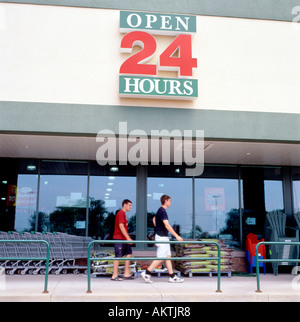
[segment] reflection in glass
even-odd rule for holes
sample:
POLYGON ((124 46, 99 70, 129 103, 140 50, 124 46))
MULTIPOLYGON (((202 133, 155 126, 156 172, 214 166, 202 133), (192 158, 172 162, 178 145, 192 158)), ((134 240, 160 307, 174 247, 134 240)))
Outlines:
POLYGON ((0 176, 0 192, 1 196, 0 205, 0 231, 10 231, 14 230, 21 231, 30 231, 35 229, 35 221, 38 180, 38 161, 30 159, 1 159, 0 176))
POLYGON ((299 212, 300 212, 300 168, 294 168, 293 173, 293 196, 294 208, 294 212, 295 214, 299 212))
POLYGON ((35 231, 36 211, 37 189, 37 185, 38 177, 37 175, 19 174, 18 177, 16 202, 15 207, 16 207, 15 220, 15 231, 35 231))
POLYGON ((225 238, 233 246, 239 246, 239 210, 238 187, 238 180, 234 179, 198 178, 200 179, 195 179, 195 203, 196 207, 195 211, 196 215, 195 221, 196 227, 195 225, 196 238, 225 238))
POLYGON ((266 212, 270 212, 274 210, 282 210, 283 212, 284 207, 283 194, 283 190, 282 181, 269 180, 265 180, 264 182, 265 190, 265 202, 266 212))
POLYGON ((87 186, 87 162, 65 162, 43 161, 41 165, 40 187, 39 210, 38 223, 39 231, 60 232, 77 235, 85 235, 86 229, 87 186))
POLYGON ((116 211, 122 208, 122 202, 124 199, 128 199, 132 201, 132 207, 131 211, 126 213, 129 234, 133 240, 135 239, 136 233, 136 178, 134 177, 118 176, 115 175, 111 176, 90 176, 90 200, 89 223, 89 236, 91 236, 95 239, 112 239, 114 228, 114 224, 116 211))
POLYGON ((190 238, 192 235, 192 221, 193 223, 192 214, 192 178, 170 178, 158 177, 160 178, 150 177, 147 183, 147 212, 148 216, 147 227, 147 236, 151 241, 154 237, 154 228, 152 219, 161 205, 160 198, 164 193, 171 197, 171 205, 167 210, 170 225, 174 227, 172 228, 184 238, 190 238))
POLYGON ((42 231, 59 232, 64 232, 70 234, 85 235, 85 231, 86 203, 87 203, 86 196, 87 178, 84 176, 60 175, 41 175, 40 182, 40 192, 39 215, 39 227, 42 231))
POLYGON ((131 211, 126 213, 129 234, 132 239, 136 239, 136 167, 120 166, 121 165, 111 166, 100 166, 95 162, 91 162, 90 166, 89 195, 90 199, 89 212, 89 224, 88 235, 96 239, 112 239, 114 228, 115 217, 116 211, 122 208, 122 202, 124 199, 128 199, 132 201, 132 206, 131 211))
POLYGON ((282 173, 281 168, 274 167, 267 167, 265 168, 264 169, 264 186, 265 204, 265 208, 266 212, 270 212, 274 210, 279 210, 284 211, 283 188, 282 177, 282 173))

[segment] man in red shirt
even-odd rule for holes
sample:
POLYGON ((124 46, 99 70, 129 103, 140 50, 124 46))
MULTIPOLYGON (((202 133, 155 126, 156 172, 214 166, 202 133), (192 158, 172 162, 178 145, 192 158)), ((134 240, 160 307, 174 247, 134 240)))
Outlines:
MULTIPOLYGON (((132 204, 131 200, 125 199, 122 203, 122 209, 117 212, 115 220, 115 225, 113 239, 118 240, 132 240, 128 233, 128 227, 126 215, 126 212, 131 210, 132 204)), ((115 257, 121 257, 125 256, 129 258, 132 256, 132 250, 130 244, 125 243, 120 244, 116 243, 114 246, 115 252, 115 257)), ((118 277, 118 273, 119 261, 115 260, 114 259, 112 280, 117 281, 123 281, 123 279, 118 277)), ((129 260, 125 260, 124 279, 133 279, 133 276, 131 276, 129 268, 130 262, 129 260)))

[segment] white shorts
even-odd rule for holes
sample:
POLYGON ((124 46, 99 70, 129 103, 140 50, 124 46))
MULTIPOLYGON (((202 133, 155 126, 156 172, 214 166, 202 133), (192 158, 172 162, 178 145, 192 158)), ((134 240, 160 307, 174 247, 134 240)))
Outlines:
MULTIPOLYGON (((157 247, 157 257, 166 257, 171 256, 171 253, 170 244, 159 243, 154 245, 157 247)), ((155 241, 169 241, 169 237, 160 236, 156 234, 155 237, 155 241)))

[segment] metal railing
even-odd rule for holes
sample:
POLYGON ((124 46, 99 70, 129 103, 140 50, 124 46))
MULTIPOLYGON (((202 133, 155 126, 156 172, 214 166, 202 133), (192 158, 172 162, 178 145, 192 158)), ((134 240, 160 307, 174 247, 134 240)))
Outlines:
MULTIPOLYGON (((149 241, 135 240, 131 241, 125 240, 95 240, 90 242, 88 246, 87 260, 88 274, 88 284, 87 293, 92 293, 91 288, 91 261, 97 261, 100 259, 95 257, 91 257, 91 246, 98 243, 103 244, 127 243, 128 244, 156 244, 160 243, 165 244, 209 244, 216 245, 218 250, 218 257, 203 257, 199 258, 195 257, 132 257, 127 260, 172 260, 178 261, 187 260, 191 261, 208 260, 218 260, 217 284, 217 288, 216 292, 222 292, 220 288, 221 270, 221 250, 220 246, 217 242, 213 241, 149 241)), ((121 258, 115 257, 110 257, 108 258, 104 257, 100 260, 110 259, 108 260, 126 260, 126 258, 122 257, 121 258)))
POLYGON ((259 262, 300 262, 300 259, 283 259, 285 258, 277 259, 260 259, 258 255, 258 250, 259 246, 263 244, 266 245, 300 245, 300 242, 273 242, 261 241, 263 242, 259 242, 256 246, 256 268, 257 284, 257 288, 256 292, 262 293, 261 292, 260 287, 259 268, 259 262))
POLYGON ((48 293, 48 281, 49 265, 50 251, 50 247, 48 242, 44 240, 0 240, 0 243, 10 243, 8 244, 15 243, 42 243, 46 245, 47 249, 46 257, 24 257, 18 256, 4 257, 0 257, 0 260, 9 261, 37 261, 41 261, 45 260, 46 262, 45 276, 44 289, 43 293, 48 293))

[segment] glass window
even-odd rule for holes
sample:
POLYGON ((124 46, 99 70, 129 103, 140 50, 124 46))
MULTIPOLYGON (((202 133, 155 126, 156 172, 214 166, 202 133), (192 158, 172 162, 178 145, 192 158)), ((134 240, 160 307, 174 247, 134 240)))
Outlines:
POLYGON ((95 239, 112 239, 114 230, 114 222, 116 211, 122 208, 122 201, 125 199, 129 199, 132 203, 131 211, 126 213, 129 234, 133 240, 136 238, 136 167, 130 166, 100 166, 95 162, 91 162, 90 179, 90 185, 89 194, 90 198, 89 207, 89 235, 95 239))
POLYGON ((39 208, 39 214, 38 223, 39 231, 62 232, 77 235, 86 235, 86 219, 87 197, 87 162, 65 161, 41 161, 40 189, 39 208))
MULTIPOLYGON (((139 235, 152 240, 154 236, 154 228, 152 219, 161 205, 160 200, 161 195, 166 194, 171 196, 171 207, 167 209, 170 225, 184 238, 218 238, 225 239, 226 243, 234 247, 241 247, 250 232, 260 235, 264 234, 266 213, 275 210, 284 210, 282 169, 278 167, 238 166, 220 166, 206 165, 203 174, 199 177, 191 178, 185 176, 185 166, 166 165, 168 166, 147 166, 147 195, 143 196, 147 201, 147 219, 136 216, 137 167, 131 166, 100 166, 96 162, 19 159, 1 158, 0 163, 0 231, 35 231, 64 232, 77 235, 87 235, 97 239, 112 239, 116 211, 121 209, 123 199, 132 200, 132 209, 127 215, 130 236, 136 239, 136 226, 142 230, 139 235), (239 173, 241 178, 239 186, 239 173), (37 208, 39 212, 36 217, 37 208)), ((292 168, 293 204, 295 213, 300 212, 300 168, 292 168)))
POLYGON ((264 174, 265 206, 266 212, 270 212, 274 210, 279 210, 284 211, 283 188, 281 168, 265 168, 264 170, 264 174))
POLYGON ((35 231, 36 227, 36 207, 37 195, 38 175, 23 174, 19 174, 18 177, 17 192, 16 203, 15 226, 15 231, 35 231))
POLYGON ((295 214, 299 212, 300 212, 300 168, 294 168, 293 171, 293 200, 294 212, 295 214))
POLYGON ((236 167, 220 167, 206 166, 203 175, 199 178, 195 178, 195 212, 196 216, 195 221, 195 238, 218 238, 226 240, 226 242, 232 246, 240 247, 240 225, 238 179, 238 172, 236 167))
POLYGON ((147 239, 154 240, 154 228, 152 219, 161 205, 160 198, 164 193, 171 197, 171 205, 167 210, 169 221, 174 230, 184 238, 189 238, 192 236, 193 228, 192 224, 193 220, 192 201, 193 197, 192 184, 192 178, 185 178, 185 167, 167 166, 153 166, 148 168, 147 191, 147 239))
POLYGON ((5 160, 1 160, 1 164, 7 164, 7 169, 4 165, 6 172, 1 178, 1 204, 2 202, 1 211, 3 214, 2 218, 5 218, 4 222, 0 223, 1 230, 31 231, 35 230, 36 214, 37 189, 38 183, 38 160, 20 159, 7 159, 5 160))

